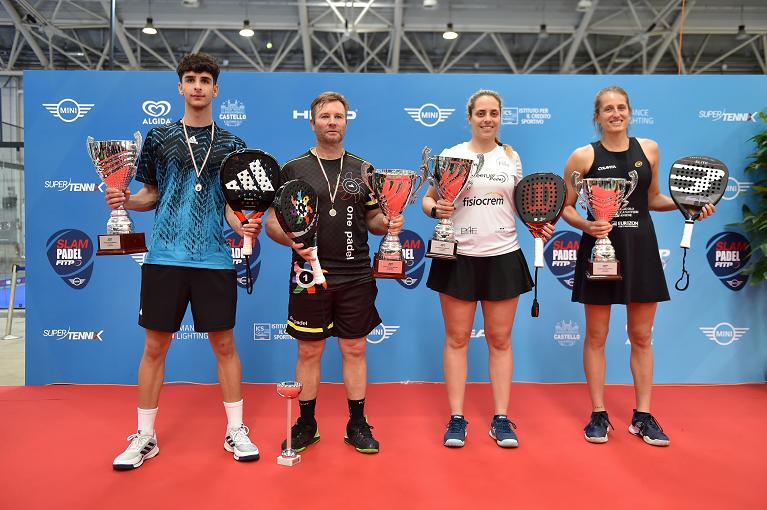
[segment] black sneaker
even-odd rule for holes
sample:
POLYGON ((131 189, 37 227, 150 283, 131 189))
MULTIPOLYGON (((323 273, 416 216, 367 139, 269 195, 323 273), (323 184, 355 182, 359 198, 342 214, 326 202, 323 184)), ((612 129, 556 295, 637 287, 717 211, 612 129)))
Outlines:
POLYGON ((517 436, 513 429, 517 428, 515 424, 508 419, 506 415, 500 415, 494 417, 491 423, 489 434, 492 438, 496 440, 497 445, 503 448, 517 448, 519 445, 517 436))
POLYGON ((670 442, 669 438, 663 431, 661 427, 657 421, 650 413, 638 412, 634 410, 631 424, 629 428, 629 432, 641 438, 648 444, 656 446, 668 446, 670 442))
POLYGON ((362 453, 373 454, 379 452, 379 442, 373 436, 371 431, 372 427, 368 424, 366 417, 363 421, 359 421, 353 422, 350 420, 347 425, 344 440, 347 444, 354 446, 357 451, 362 453))
POLYGON ((447 425, 446 431, 443 437, 443 442, 444 446, 457 448, 464 446, 467 434, 467 427, 468 423, 463 416, 453 415, 447 425))
MULTIPOLYGON (((310 445, 314 444, 320 440, 320 435, 318 431, 318 426, 316 422, 312 423, 305 421, 299 416, 296 422, 291 429, 291 446, 297 453, 303 451, 310 445)), ((281 447, 284 451, 287 447, 287 440, 283 440, 281 447)))
POLYGON ((607 411, 591 412, 590 421, 584 429, 584 436, 587 441, 593 443, 606 443, 608 440, 608 428, 614 428, 609 420, 607 411))

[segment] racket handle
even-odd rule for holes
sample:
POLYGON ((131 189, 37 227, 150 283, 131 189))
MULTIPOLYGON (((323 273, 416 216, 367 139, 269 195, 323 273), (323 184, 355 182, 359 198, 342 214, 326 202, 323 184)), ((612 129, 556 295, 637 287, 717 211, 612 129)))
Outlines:
POLYGON ((246 233, 243 237, 243 242, 242 255, 247 255, 248 256, 252 255, 252 250, 253 240, 252 235, 246 233))
POLYGON ((313 247, 312 250, 314 258, 310 263, 311 264, 314 280, 315 285, 321 285, 325 283, 325 278, 321 268, 319 260, 317 254, 317 247, 313 247))
POLYGON ((680 247, 685 248, 690 248, 691 240, 692 233, 694 225, 694 220, 686 220, 685 223, 682 239, 680 243, 680 247))
POLYGON ((534 262, 534 267, 540 268, 544 266, 544 242, 543 238, 536 237, 534 240, 535 241, 534 262))

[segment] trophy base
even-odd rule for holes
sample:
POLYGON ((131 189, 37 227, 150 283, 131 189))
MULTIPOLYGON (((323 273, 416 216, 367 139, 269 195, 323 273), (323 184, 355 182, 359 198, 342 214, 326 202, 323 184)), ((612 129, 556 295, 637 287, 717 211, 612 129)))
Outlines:
POLYGON ((619 261, 608 261, 610 262, 589 260, 586 270, 586 278, 590 280, 621 280, 623 279, 620 273, 620 265, 619 261))
POLYGON ((292 457, 285 457, 281 455, 277 457, 277 464, 285 466, 293 466, 296 464, 300 463, 301 459, 301 455, 296 455, 292 457))
POLYGON ((116 234, 98 235, 98 246, 97 255, 119 255, 148 252, 145 242, 144 233, 131 233, 129 234, 116 234))
POLYGON ((439 241, 441 240, 429 239, 427 250, 424 256, 431 258, 436 258, 446 260, 457 260, 457 247, 458 243, 453 241, 439 241))
POLYGON ((378 253, 375 254, 372 271, 373 278, 404 279, 405 277, 405 264, 404 260, 389 260, 380 258, 378 253))

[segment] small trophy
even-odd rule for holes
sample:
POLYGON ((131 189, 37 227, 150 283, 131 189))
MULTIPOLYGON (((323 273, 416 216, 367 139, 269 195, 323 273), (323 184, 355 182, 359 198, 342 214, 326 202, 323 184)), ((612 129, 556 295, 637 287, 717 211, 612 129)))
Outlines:
MULTIPOLYGON (((138 131, 134 133, 134 140, 109 140, 97 141, 92 137, 87 137, 87 149, 101 180, 109 187, 125 191, 136 173, 138 160, 142 141, 141 135, 138 131)), ((107 224, 107 235, 98 235, 98 246, 97 255, 116 255, 146 252, 144 233, 133 233, 133 223, 125 209, 121 206, 117 209, 113 209, 107 224)))
MULTIPOLYGON (((434 186, 439 198, 454 203, 456 199, 470 183, 473 176, 480 172, 484 162, 484 154, 478 154, 476 165, 474 160, 440 156, 429 157, 430 148, 425 146, 422 152, 422 167, 429 176, 430 183, 434 186), (428 168, 429 160, 434 161, 433 170, 429 173, 428 168)), ((436 226, 432 237, 429 241, 426 256, 432 258, 437 258, 454 261, 457 257, 457 242, 455 238, 453 218, 442 218, 436 226)))
MULTIPOLYGON (((588 210, 595 219, 609 222, 616 216, 620 209, 628 204, 628 199, 638 183, 638 173, 632 169, 629 173, 629 180, 621 178, 588 178, 577 180, 581 173, 574 171, 572 175, 572 184, 581 205, 588 210)), ((597 239, 586 269, 586 278, 592 280, 623 280, 620 271, 620 263, 616 258, 614 248, 608 237, 597 239)))
POLYGON ((301 456, 292 448, 291 425, 291 412, 292 400, 298 397, 302 390, 302 383, 295 381, 286 381, 277 384, 277 392, 280 396, 285 398, 287 403, 287 440, 286 448, 282 451, 281 455, 277 457, 277 464, 287 466, 292 466, 300 462, 301 456))
MULTIPOLYGON (((366 161, 361 168, 363 180, 371 191, 374 197, 379 201, 381 209, 387 218, 391 219, 401 214, 407 204, 413 202, 417 193, 425 181, 426 174, 418 175, 415 171, 395 169, 373 169, 366 161)), ((405 261, 402 255, 402 248, 398 235, 387 233, 381 243, 379 250, 375 255, 373 266, 373 276, 378 278, 405 279, 405 261)))

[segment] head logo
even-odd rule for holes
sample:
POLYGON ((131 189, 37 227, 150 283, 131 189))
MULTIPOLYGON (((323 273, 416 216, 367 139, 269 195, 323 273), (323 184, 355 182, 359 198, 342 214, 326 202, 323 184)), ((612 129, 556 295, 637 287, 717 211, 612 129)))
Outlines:
POLYGON ((707 244, 707 259, 712 270, 717 278, 728 288, 734 291, 741 290, 749 277, 741 273, 748 263, 751 255, 751 249, 749 241, 741 234, 734 232, 722 232, 712 237, 707 244))
MULTIPOLYGON (((237 275, 237 284, 242 288, 246 288, 246 272, 245 259, 242 253, 243 243, 243 238, 238 234, 230 229, 225 232, 225 238, 227 243, 231 249, 232 258, 237 275)), ((259 259, 260 253, 260 243, 257 237, 252 249, 252 253, 249 258, 252 277, 254 284, 257 279, 259 274, 261 262, 259 259)))
POLYGON ((729 177, 727 186, 724 194, 722 198, 725 200, 734 200, 742 193, 748 192, 750 190, 754 183, 749 181, 739 181, 733 177, 729 177))
POLYGON ((750 328, 738 328, 727 322, 721 322, 713 327, 699 327, 700 331, 710 339, 719 345, 724 346, 729 345, 738 340, 749 331, 750 328))
POLYGON ((104 330, 94 331, 74 331, 69 328, 65 329, 47 329, 43 330, 43 337, 51 337, 57 340, 67 340, 90 341, 96 341, 101 342, 103 341, 102 336, 104 330))
POLYGON ((170 123, 171 119, 167 117, 171 110, 171 105, 169 101, 163 100, 159 101, 147 100, 142 103, 142 109, 145 114, 149 116, 142 121, 143 125, 162 125, 170 123))
POLYGON ((415 121, 426 127, 433 127, 449 118, 455 110, 454 108, 441 108, 432 103, 426 103, 419 107, 415 108, 403 108, 413 119, 415 121))
POLYGON ((579 330, 579 325, 574 321, 566 321, 562 320, 562 321, 557 322, 554 328, 554 340, 561 346, 569 347, 580 341, 581 337, 579 330))
POLYGON ((369 333, 367 338, 367 342, 373 344, 378 344, 383 342, 393 336, 398 330, 401 326, 387 326, 382 323, 377 326, 369 333))
POLYGON ((581 236, 571 231, 561 231, 554 234, 546 246, 544 253, 544 257, 550 270, 559 281, 568 289, 572 289, 574 282, 574 275, 577 257, 581 236))
POLYGON ((89 236, 80 230, 72 229, 64 229, 53 234, 46 243, 46 249, 51 266, 67 285, 75 289, 81 289, 85 287, 90 279, 93 269, 93 243, 89 236))
POLYGON ((90 103, 79 103, 74 100, 69 98, 66 98, 57 103, 44 103, 43 105, 53 116, 66 123, 71 123, 85 116, 96 104, 90 103))
MULTIPOLYGON (((294 108, 292 115, 292 119, 295 120, 301 119, 306 120, 311 120, 311 114, 310 110, 295 110, 294 108)), ((357 110, 349 110, 347 113, 347 120, 355 120, 357 117, 357 110)))
POLYGON ((247 118, 245 104, 240 101, 235 99, 234 101, 230 100, 226 100, 221 104, 220 109, 219 120, 229 127, 239 127, 247 118))
POLYGON ((408 289, 412 289, 418 286, 423 276, 425 268, 424 256, 425 254, 425 244, 423 239, 416 233, 410 230, 403 230, 400 234, 402 246, 402 253, 405 264, 405 270, 406 274, 405 278, 397 281, 404 287, 408 289))

